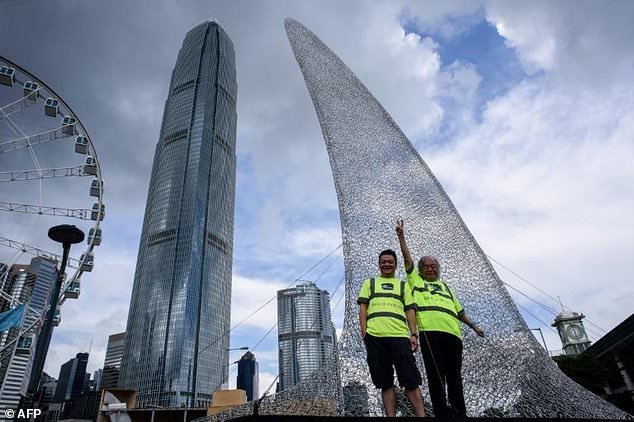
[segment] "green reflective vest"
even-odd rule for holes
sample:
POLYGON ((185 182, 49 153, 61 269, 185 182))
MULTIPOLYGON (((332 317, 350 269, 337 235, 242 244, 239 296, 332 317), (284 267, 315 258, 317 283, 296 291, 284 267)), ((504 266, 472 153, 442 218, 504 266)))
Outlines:
POLYGON ((408 283, 412 289, 417 308, 417 326, 420 331, 442 331, 456 336, 462 339, 461 324, 459 318, 459 314, 463 312, 463 308, 457 299, 453 291, 440 279, 432 282, 424 280, 417 272, 416 268, 412 268, 411 272, 407 274, 408 283))
POLYGON ((405 337, 409 338, 410 333, 407 323, 406 310, 416 308, 410 287, 404 282, 396 278, 391 278, 375 277, 377 278, 366 279, 362 285, 357 302, 368 304, 367 333, 373 336, 380 337, 405 337))

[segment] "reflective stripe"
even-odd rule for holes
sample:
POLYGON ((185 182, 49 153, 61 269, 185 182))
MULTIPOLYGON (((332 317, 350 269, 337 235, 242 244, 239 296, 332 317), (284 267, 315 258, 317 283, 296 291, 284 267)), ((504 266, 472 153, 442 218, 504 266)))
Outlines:
POLYGON ((437 311, 446 313, 451 315, 458 319, 458 315, 454 312, 448 309, 442 307, 436 306, 422 306, 417 308, 417 311, 437 311))
POLYGON ((370 297, 372 298, 381 297, 385 297, 397 299, 402 301, 403 300, 400 295, 399 295, 392 293, 375 293, 375 294, 370 297))
POLYGON ((422 287, 413 287, 412 290, 414 291, 421 292, 425 292, 430 290, 425 286, 422 287))
POLYGON ((368 315, 367 319, 370 319, 376 317, 389 317, 398 319, 404 322, 408 322, 405 316, 394 313, 388 312, 375 312, 373 313, 368 315))
POLYGON ((375 293, 375 278, 370 278, 370 292, 369 301, 376 297, 383 297, 394 298, 400 300, 404 305, 404 298, 405 282, 401 280, 401 286, 400 284, 401 289, 400 294, 390 293, 375 293))
POLYGON ((430 294, 435 295, 437 295, 448 299, 453 300, 453 296, 449 293, 450 294, 447 294, 441 291, 431 291, 430 294))

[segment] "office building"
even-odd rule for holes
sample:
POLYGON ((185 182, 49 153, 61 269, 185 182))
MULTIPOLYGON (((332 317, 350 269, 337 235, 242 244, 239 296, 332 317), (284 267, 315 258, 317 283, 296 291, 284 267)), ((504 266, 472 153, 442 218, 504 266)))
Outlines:
POLYGON ((11 296, 16 302, 8 304, 8 308, 16 307, 18 303, 27 303, 29 308, 24 317, 20 328, 12 328, 0 333, 0 349, 7 347, 1 355, 0 368, 0 413, 5 409, 16 409, 20 400, 20 396, 25 393, 31 373, 39 331, 37 321, 44 313, 49 303, 51 290, 57 276, 56 262, 40 257, 36 257, 31 260, 30 265, 14 265, 9 269, 9 273, 3 288, 4 292, 11 296), (29 331, 19 337, 20 332, 25 330, 29 327, 34 327, 29 331))
POLYGON ((86 370, 89 354, 87 353, 77 353, 75 358, 72 358, 61 366, 54 398, 54 402, 59 403, 66 401, 73 400, 81 396, 86 389, 86 370))
POLYGON ((312 282, 304 282, 295 287, 277 291, 278 311, 278 337, 279 391, 284 390, 309 376, 312 372, 323 367, 336 348, 336 335, 331 316, 329 292, 321 290, 312 282))
POLYGON ((125 338, 126 332, 114 334, 109 336, 108 341, 104 363, 103 371, 99 388, 104 389, 116 388, 119 377, 123 355, 125 338))
POLYGON ((228 359, 235 190, 236 82, 234 50, 230 38, 216 22, 205 22, 189 31, 184 40, 173 71, 152 169, 128 319, 124 352, 118 387, 137 390, 137 406, 144 407, 151 405, 164 407, 205 406, 211 404, 211 395, 228 377, 228 359))
POLYGON ((259 398, 259 379, 258 362, 257 362, 254 354, 248 351, 239 359, 238 363, 237 388, 246 391, 247 401, 251 401, 259 398))

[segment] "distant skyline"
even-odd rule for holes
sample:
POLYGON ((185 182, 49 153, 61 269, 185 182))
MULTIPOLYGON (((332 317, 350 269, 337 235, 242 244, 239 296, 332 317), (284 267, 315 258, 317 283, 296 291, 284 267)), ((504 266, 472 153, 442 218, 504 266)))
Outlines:
MULTIPOLYGON (((97 149, 104 173, 106 213, 102 245, 95 250, 95 270, 83 276, 81 298, 63 304, 61 325, 56 328, 45 370, 56 375, 61 364, 92 345, 88 371, 102 367, 108 335, 124 331, 128 310, 153 155, 171 72, 185 32, 206 19, 216 18, 235 43, 238 86, 237 180, 231 326, 237 324, 298 278, 311 280, 331 294, 335 326, 341 329, 342 307, 338 286, 344 275, 339 249, 309 274, 302 274, 341 244, 337 203, 325 147, 310 99, 284 34, 283 19, 290 16, 308 26, 348 64, 400 126, 437 177, 503 280, 558 312, 557 296, 572 310, 584 313, 589 334, 594 341, 603 334, 593 324, 608 331, 631 314, 634 294, 630 264, 634 258, 634 166, 634 88, 631 83, 634 4, 620 1, 501 2, 323 1, 304 2, 200 1, 83 2, 76 0, 43 2, 6 0, 0 4, 0 53, 43 79, 69 103, 89 131, 97 149), (550 299, 498 264, 499 263, 549 294, 550 299)), ((277 321, 274 300, 231 333, 231 347, 255 346, 277 321)), ((531 328, 541 327, 550 350, 562 347, 551 326, 555 315, 509 288, 531 328)), ((254 350, 260 366, 261 394, 277 375, 277 337, 275 329, 254 350)), ((14 252, 0 249, 0 262, 14 252)), ((25 233, 40 243, 34 228, 25 233)), ((229 380, 235 382, 235 365, 230 367, 229 380)), ((230 362, 239 358, 239 352, 231 352, 230 362)))

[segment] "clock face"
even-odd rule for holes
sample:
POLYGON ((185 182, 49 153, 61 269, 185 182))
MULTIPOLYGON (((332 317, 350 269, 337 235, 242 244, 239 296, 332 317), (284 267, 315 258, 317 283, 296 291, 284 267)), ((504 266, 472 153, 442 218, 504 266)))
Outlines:
POLYGON ((580 326, 576 325, 572 324, 574 325, 570 325, 567 329, 567 333, 569 337, 570 338, 574 340, 578 340, 582 338, 583 336, 583 330, 580 326))

